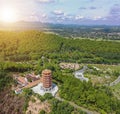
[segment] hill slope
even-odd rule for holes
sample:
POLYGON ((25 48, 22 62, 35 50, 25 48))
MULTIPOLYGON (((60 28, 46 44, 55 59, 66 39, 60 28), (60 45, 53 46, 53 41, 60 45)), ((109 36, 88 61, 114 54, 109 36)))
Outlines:
POLYGON ((37 31, 33 31, 15 32, 5 32, 1 31, 0 34, 0 59, 3 60, 22 61, 34 59, 38 59, 43 56, 43 55, 48 57, 49 58, 57 59, 63 61, 69 61, 73 62, 78 61, 76 62, 93 63, 119 63, 120 61, 120 42, 103 41, 99 41, 84 39, 66 39, 56 35, 52 34, 46 34, 42 32, 37 31))

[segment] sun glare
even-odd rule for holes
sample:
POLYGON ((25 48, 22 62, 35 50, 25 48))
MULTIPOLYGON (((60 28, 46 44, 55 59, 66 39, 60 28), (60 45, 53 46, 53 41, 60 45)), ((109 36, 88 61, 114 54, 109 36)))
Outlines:
POLYGON ((1 21, 6 22, 10 22, 8 23, 12 22, 15 22, 16 20, 16 13, 14 9, 10 8, 5 8, 1 10, 1 21))

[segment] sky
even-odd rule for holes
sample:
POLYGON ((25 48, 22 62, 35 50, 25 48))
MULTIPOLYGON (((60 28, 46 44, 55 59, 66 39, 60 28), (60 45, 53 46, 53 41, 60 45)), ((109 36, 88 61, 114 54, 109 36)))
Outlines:
POLYGON ((120 25, 120 0, 0 0, 0 11, 2 11, 2 8, 6 8, 8 7, 13 8, 16 14, 16 21, 32 21, 52 23, 69 24, 78 24, 82 25, 86 24, 87 25, 91 24, 96 25, 120 25))

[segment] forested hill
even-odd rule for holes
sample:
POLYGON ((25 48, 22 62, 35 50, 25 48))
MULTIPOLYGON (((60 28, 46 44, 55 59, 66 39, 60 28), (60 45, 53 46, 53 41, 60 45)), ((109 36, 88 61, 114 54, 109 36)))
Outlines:
POLYGON ((42 56, 46 56, 48 58, 52 59, 56 59, 60 61, 66 61, 84 63, 106 63, 110 64, 115 63, 120 63, 120 42, 104 41, 98 41, 86 39, 69 39, 63 38, 59 36, 52 34, 45 33, 37 31, 11 32, 1 31, 0 34, 0 59, 1 61, 5 60, 16 61, 24 61, 38 59, 42 57, 42 56))

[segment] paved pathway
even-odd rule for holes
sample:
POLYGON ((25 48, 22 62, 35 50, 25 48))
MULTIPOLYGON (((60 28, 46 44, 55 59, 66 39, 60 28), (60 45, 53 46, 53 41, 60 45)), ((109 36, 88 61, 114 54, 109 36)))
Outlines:
POLYGON ((119 83, 120 81, 120 75, 116 80, 110 83, 110 86, 113 86, 119 83))
POLYGON ((84 81, 88 82, 89 80, 89 79, 85 77, 84 78, 84 73, 87 68, 87 66, 85 66, 80 70, 76 71, 73 73, 75 77, 81 80, 82 81, 86 80, 84 81))
POLYGON ((87 68, 87 66, 85 66, 80 70, 74 72, 79 72, 83 74, 87 68))

